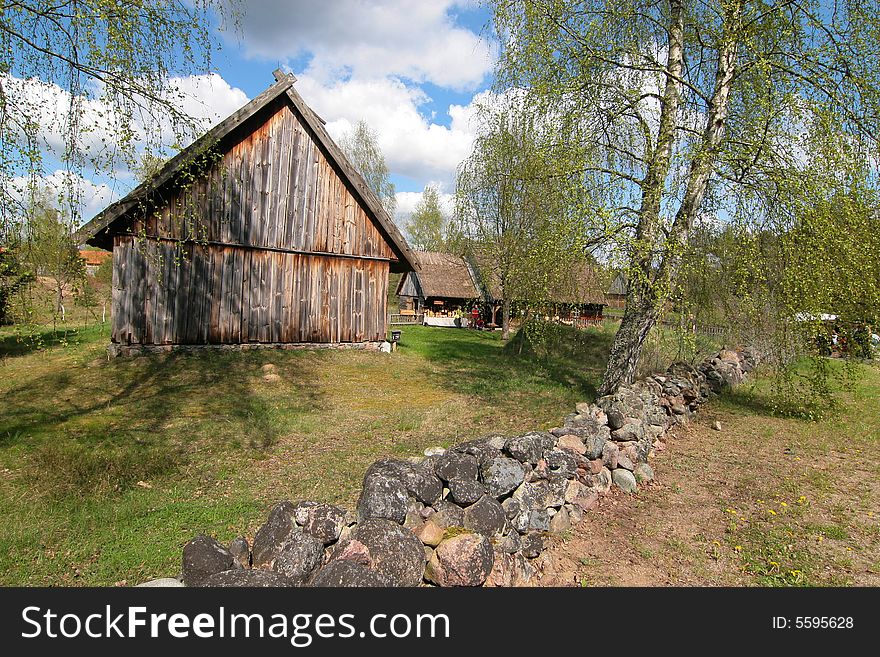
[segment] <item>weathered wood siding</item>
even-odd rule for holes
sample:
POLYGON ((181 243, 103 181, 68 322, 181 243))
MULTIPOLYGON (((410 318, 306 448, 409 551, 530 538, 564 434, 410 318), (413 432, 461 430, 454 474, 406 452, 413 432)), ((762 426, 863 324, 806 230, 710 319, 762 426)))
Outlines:
POLYGON ((315 253, 330 253, 396 259, 389 244, 336 172, 306 128, 299 121, 289 104, 281 104, 261 125, 235 144, 204 174, 188 185, 171 192, 161 206, 136 222, 132 233, 164 238, 233 244, 315 253))
POLYGON ((385 339, 388 276, 393 250, 287 103, 283 103, 266 111, 262 124, 229 147, 210 169, 188 185, 169 193, 164 202, 134 221, 131 234, 114 237, 112 342, 127 344, 203 344, 378 341, 385 339))
POLYGON ((417 283, 415 272, 408 272, 404 274, 403 280, 399 287, 398 295, 404 297, 421 297, 421 291, 417 283))
POLYGON ((265 250, 148 240, 118 235, 114 249, 112 342, 127 344, 201 344, 323 342, 359 342, 384 340, 386 331, 388 264, 382 261, 309 255, 265 250))

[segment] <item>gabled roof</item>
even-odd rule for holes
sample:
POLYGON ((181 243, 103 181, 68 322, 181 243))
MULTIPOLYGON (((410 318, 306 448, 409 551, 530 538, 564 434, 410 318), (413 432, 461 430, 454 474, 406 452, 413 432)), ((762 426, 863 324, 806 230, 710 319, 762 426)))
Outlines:
MULTIPOLYGON (((415 251, 420 268, 417 274, 410 274, 415 280, 416 290, 421 293, 422 298, 443 298, 474 299, 481 295, 471 275, 469 268, 463 257, 447 253, 415 251)), ((406 279, 404 277, 398 287, 398 294, 402 289, 406 279)))
POLYGON ((282 97, 286 98, 303 124, 312 132, 319 146, 325 151, 328 160, 386 237, 402 264, 417 270, 417 260, 402 234, 376 195, 324 128, 323 121, 305 102, 293 87, 296 77, 277 70, 273 73, 277 81, 265 91, 225 119, 167 162, 157 174, 134 189, 128 195, 112 204, 79 229, 78 236, 81 241, 104 248, 112 248, 112 235, 123 231, 122 225, 129 213, 154 197, 164 186, 173 182, 177 173, 190 159, 193 154, 218 143, 222 145, 227 137, 243 126, 263 109, 282 97))
MULTIPOLYGON (((605 304, 605 298, 595 270, 586 262, 577 262, 567 266, 565 271, 557 272, 554 280, 548 283, 548 287, 541 294, 547 296, 546 302, 575 305, 594 304, 605 304)), ((479 253, 471 259, 481 288, 485 290, 490 301, 499 302, 503 300, 504 296, 497 269, 491 266, 491 259, 486 253, 479 253)))
POLYGON ((626 274, 620 271, 616 276, 607 290, 607 294, 612 295, 626 296, 628 292, 628 280, 626 274))

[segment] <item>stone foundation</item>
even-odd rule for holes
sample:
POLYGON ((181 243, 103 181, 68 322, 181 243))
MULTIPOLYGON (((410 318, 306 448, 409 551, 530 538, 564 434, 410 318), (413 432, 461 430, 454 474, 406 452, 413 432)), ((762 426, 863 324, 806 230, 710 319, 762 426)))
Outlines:
POLYGON ((257 350, 309 350, 332 349, 344 350, 351 349, 359 350, 382 351, 382 345, 389 345, 386 351, 390 351, 392 343, 375 341, 368 342, 342 343, 255 343, 233 344, 181 345, 176 344, 168 345, 149 345, 109 343, 107 350, 109 358, 122 357, 132 357, 153 354, 166 354, 175 352, 188 353, 196 353, 209 351, 222 352, 233 352, 257 350))

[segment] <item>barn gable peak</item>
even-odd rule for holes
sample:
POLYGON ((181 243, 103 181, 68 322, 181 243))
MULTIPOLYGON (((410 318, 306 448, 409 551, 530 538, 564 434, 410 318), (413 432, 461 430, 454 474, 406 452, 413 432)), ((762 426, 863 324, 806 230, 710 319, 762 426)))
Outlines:
POLYGON ((402 234, 373 191, 326 131, 323 120, 306 103, 293 87, 296 77, 279 69, 274 72, 275 83, 251 101, 222 121, 166 163, 157 174, 134 189, 126 196, 107 207, 78 231, 81 241, 104 248, 111 248, 114 235, 127 234, 130 230, 131 216, 139 209, 161 197, 163 190, 172 185, 181 173, 202 153, 218 144, 221 151, 228 148, 235 135, 255 129, 260 123, 258 115, 265 115, 264 109, 285 102, 303 126, 308 130, 317 146, 323 151, 327 160, 350 191, 352 195, 382 235, 398 259, 398 268, 405 271, 419 269, 418 261, 402 234))

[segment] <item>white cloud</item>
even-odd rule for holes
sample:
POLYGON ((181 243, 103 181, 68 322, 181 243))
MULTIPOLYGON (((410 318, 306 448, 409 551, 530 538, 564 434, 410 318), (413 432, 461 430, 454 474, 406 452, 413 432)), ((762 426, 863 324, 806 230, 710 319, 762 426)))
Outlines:
MULTIPOLYGON (((422 198, 424 192, 400 192, 396 193, 397 205, 395 216, 396 223, 400 226, 404 225, 422 198)), ((440 202, 441 210, 447 219, 451 218, 454 210, 454 195, 451 193, 443 192, 443 187, 440 187, 440 202)))
MULTIPOLYGON (((125 169, 125 159, 119 150, 113 127, 118 118, 115 108, 101 101, 99 88, 89 97, 80 98, 80 129, 78 133, 78 148, 93 164, 84 166, 83 174, 104 179, 106 173, 112 176, 112 184, 100 183, 59 169, 42 175, 41 182, 56 196, 74 194, 73 204, 79 211, 82 218, 87 219, 127 192, 138 183, 133 174, 125 169), (96 167, 101 168, 102 174, 97 174, 96 167)), ((43 160, 60 163, 66 148, 66 127, 70 118, 71 94, 57 85, 34 78, 25 80, 4 74, 0 80, 11 103, 37 124, 43 160)), ((171 78, 168 82, 169 98, 173 98, 178 108, 197 122, 200 132, 205 131, 249 101, 244 91, 229 85, 218 73, 171 78)), ((170 119, 151 120, 145 116, 135 118, 132 148, 140 152, 150 143, 151 149, 157 145, 169 154, 176 139, 170 119)), ((20 199, 24 196, 27 178, 16 178, 11 181, 20 199)))
MULTIPOLYGON (((98 183, 76 174, 59 169, 38 179, 36 183, 38 187, 48 192, 51 198, 61 207, 72 207, 77 210, 81 221, 91 218, 111 203, 120 198, 122 194, 106 183, 98 183)), ((29 196, 28 192, 30 181, 27 177, 16 177, 11 180, 11 192, 23 203, 29 196)))
POLYGON ((295 86, 306 102, 327 122, 327 130, 336 140, 360 120, 365 120, 378 134, 379 143, 391 172, 417 180, 435 180, 446 186, 452 186, 457 166, 469 153, 475 136, 471 118, 475 111, 473 103, 484 95, 480 94, 468 106, 452 105, 447 109, 451 120, 449 127, 427 120, 419 111, 419 107, 429 100, 423 92, 394 79, 350 80, 326 84, 308 75, 302 75, 295 86))
MULTIPOLYGON (((1 81, 8 98, 20 112, 36 123, 44 152, 59 160, 66 150, 66 130, 71 118, 72 95, 57 84, 44 82, 36 78, 26 79, 3 75, 1 81)), ((199 132, 206 130, 249 101, 246 94, 238 88, 232 88, 218 73, 209 74, 170 78, 166 97, 171 100, 197 123, 199 132)), ((80 107, 78 139, 78 146, 86 157, 112 164, 119 155, 114 127, 119 123, 119 111, 100 98, 100 88, 78 99, 80 107)), ((140 150, 149 142, 166 148, 174 144, 175 137, 170 118, 158 111, 159 120, 144 113, 135 117, 132 127, 134 133, 133 146, 140 150)))
POLYGON ((311 54, 310 73, 324 80, 348 76, 370 78, 392 76, 458 89, 476 88, 490 72, 497 55, 497 45, 466 28, 455 25, 450 9, 462 3, 451 0, 414 1, 410 0, 386 0, 367 2, 360 0, 260 0, 247 3, 241 15, 241 33, 246 53, 271 60, 294 59, 305 54, 311 54))

